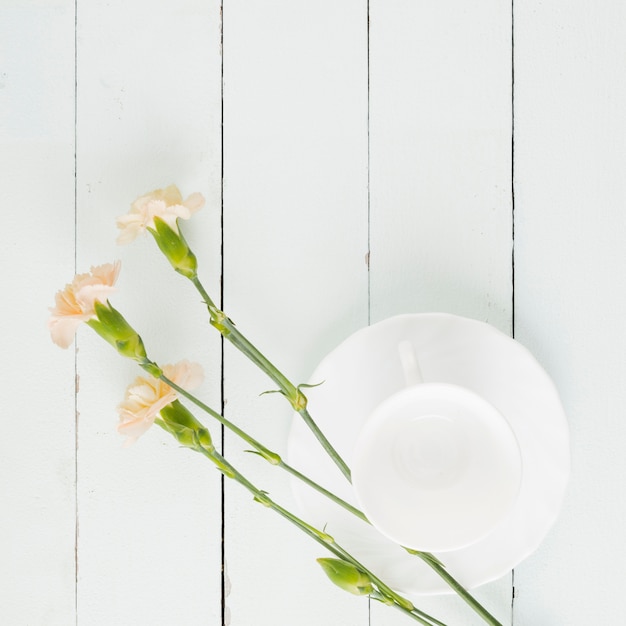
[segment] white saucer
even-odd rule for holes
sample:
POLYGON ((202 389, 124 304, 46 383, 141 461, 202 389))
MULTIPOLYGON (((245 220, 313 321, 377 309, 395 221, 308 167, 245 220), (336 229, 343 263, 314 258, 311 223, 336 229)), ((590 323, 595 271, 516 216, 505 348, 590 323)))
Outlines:
MULTIPOLYGON (((310 382, 324 384, 307 390, 310 414, 349 466, 356 438, 369 416, 382 401, 405 387, 404 373, 397 346, 407 339, 413 345, 424 382, 449 383, 466 387, 484 397, 506 417, 519 442, 523 471, 519 496, 512 509, 492 532, 472 545, 438 555, 452 575, 464 586, 472 588, 503 576, 537 548, 558 515, 569 475, 569 436, 566 418, 557 392, 550 378, 526 348, 488 324, 449 314, 432 313, 396 316, 356 332, 329 354, 316 369, 310 382)), ((418 558, 409 554, 373 528, 295 479, 293 489, 304 519, 327 532, 392 587, 406 594, 419 595, 449 593, 449 587, 418 558)), ((355 506, 356 500, 351 486, 327 456, 301 419, 295 415, 288 442, 289 463, 355 506)))

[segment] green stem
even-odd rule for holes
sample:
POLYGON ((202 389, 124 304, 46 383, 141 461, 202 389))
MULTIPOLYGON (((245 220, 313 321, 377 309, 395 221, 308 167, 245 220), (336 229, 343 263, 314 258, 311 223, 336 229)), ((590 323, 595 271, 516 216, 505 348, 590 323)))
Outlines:
MULTIPOLYGON (((288 399, 318 440, 324 449, 347 479, 351 481, 350 469, 327 439, 311 417, 306 407, 307 401, 302 391, 283 374, 241 333, 224 313, 218 309, 196 276, 190 279, 203 298, 211 316, 211 322, 220 332, 227 339, 270 377, 278 385, 280 390, 288 399)), ((502 626, 454 577, 450 575, 442 564, 433 556, 427 553, 409 550, 409 552, 419 557, 435 571, 484 621, 493 626, 502 626)), ((339 504, 364 521, 370 523, 363 513, 286 464, 281 460, 277 464, 296 477, 339 504)), ((219 414, 209 409, 208 412, 253 446, 257 443, 219 414)), ((207 411, 208 407, 204 407, 178 387, 177 391, 207 411)), ((256 448, 263 457, 266 449, 262 446, 263 450, 256 448)))
POLYGON ((407 610, 412 605, 412 611, 421 616, 432 621, 436 626, 446 626, 435 618, 424 613, 415 608, 412 604, 405 599, 387 585, 379 578, 361 564, 344 549, 337 544, 335 544, 343 559, 350 562, 356 567, 368 575, 378 588, 384 597, 391 598, 397 606, 401 606, 405 603, 407 610))
POLYGON ((266 447, 222 415, 210 407, 162 374, 158 377, 179 394, 193 403, 254 448, 256 452, 271 464, 281 468, 353 514, 369 524, 366 516, 358 509, 303 474, 282 460, 281 456, 266 447))
MULTIPOLYGON (((277 453, 271 451, 232 422, 172 381, 162 374, 159 378, 191 402, 207 413, 250 445, 264 458, 274 465, 280 467, 365 522, 372 524, 363 512, 337 496, 283 461, 277 453)), ((503 626, 500 622, 494 617, 458 582, 432 554, 410 549, 406 549, 408 553, 418 556, 442 578, 483 620, 493 626, 503 626)))
POLYGON ((368 524, 371 524, 363 512, 337 496, 312 480, 297 470, 289 466, 285 463, 281 463, 280 466, 292 475, 338 504, 357 517, 368 524))
POLYGON ((323 448, 335 463, 347 480, 351 481, 350 469, 316 424, 306 409, 307 399, 299 387, 295 385, 275 366, 239 331, 231 320, 217 307, 204 288, 197 276, 196 276, 190 279, 202 297, 208 308, 211 318, 211 324, 230 342, 271 378, 278 386, 280 391, 289 401, 293 407, 301 416, 316 437, 323 448))
POLYGON ((224 475, 234 479, 251 493, 257 501, 270 508, 297 527, 336 556, 342 559, 347 560, 370 578, 384 596, 393 600, 394 606, 416 621, 426 626, 446 626, 444 623, 414 607, 410 602, 391 589, 333 540, 329 535, 316 529, 276 503, 264 492, 255 486, 219 453, 215 449, 209 450, 203 447, 198 447, 197 450, 213 461, 224 475))
POLYGON ((484 621, 493 626, 502 626, 502 624, 492 615, 455 579, 449 574, 445 568, 432 554, 423 552, 409 550, 410 554, 414 554, 420 558, 436 572, 484 621))

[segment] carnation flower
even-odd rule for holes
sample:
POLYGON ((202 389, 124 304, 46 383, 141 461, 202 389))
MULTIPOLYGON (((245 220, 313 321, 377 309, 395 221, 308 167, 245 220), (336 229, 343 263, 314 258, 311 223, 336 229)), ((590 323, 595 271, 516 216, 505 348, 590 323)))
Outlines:
POLYGON ((173 184, 164 189, 158 189, 138 198, 132 203, 130 213, 117 218, 117 226, 121 231, 117 239, 117 243, 124 244, 132 242, 135 238, 149 229, 154 230, 155 226, 154 218, 158 217, 170 227, 174 232, 178 234, 177 218, 189 219, 193 213, 201 209, 205 201, 203 196, 199 193, 193 193, 184 201, 178 188, 173 184))
POLYGON ((55 307, 50 307, 51 315, 48 325, 53 342, 63 348, 67 348, 71 344, 78 326, 96 317, 94 307, 96 302, 105 303, 110 295, 115 291, 114 286, 122 264, 118 261, 114 263, 91 267, 90 273, 76 275, 73 281, 55 295, 55 307))
MULTIPOLYGON (((152 377, 148 378, 140 376, 128 387, 124 400, 118 407, 120 422, 117 429, 120 434, 127 436, 126 446, 131 445, 153 424, 160 411, 176 400, 178 396, 177 392, 161 380, 152 377)), ((184 360, 176 364, 163 366, 162 370, 165 377, 184 389, 189 391, 199 386, 203 379, 202 367, 198 364, 184 360)))

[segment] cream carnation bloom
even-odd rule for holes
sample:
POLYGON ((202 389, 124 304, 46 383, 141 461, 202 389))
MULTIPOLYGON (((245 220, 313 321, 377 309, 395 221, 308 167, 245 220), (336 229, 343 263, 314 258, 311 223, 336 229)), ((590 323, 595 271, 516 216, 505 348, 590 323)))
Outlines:
MULTIPOLYGON (((140 376, 128 387, 124 400, 118 407, 120 421, 116 430, 121 434, 128 437, 123 445, 128 446, 134 443, 154 422, 160 411, 179 397, 177 392, 164 382, 152 377, 148 378, 140 376)), ((202 383, 203 375, 202 367, 198 364, 184 360, 176 364, 162 366, 163 374, 174 383, 188 391, 198 387, 202 383)))
POLYGON ((55 307, 50 307, 51 315, 48 325, 53 342, 63 348, 69 347, 80 324, 95 317, 94 306, 96 300, 104 304, 115 290, 114 285, 118 277, 121 265, 120 260, 114 263, 91 267, 90 273, 76 275, 72 283, 66 285, 64 289, 57 292, 55 296, 55 307))
POLYGON ((178 188, 173 184, 164 189, 158 189, 138 198, 133 202, 129 213, 117 218, 117 226, 121 231, 117 239, 117 244, 124 244, 132 242, 139 235, 145 233, 147 228, 155 229, 154 217, 158 217, 166 223, 173 230, 178 233, 177 218, 189 219, 193 213, 201 209, 205 201, 203 196, 199 193, 193 193, 184 201, 178 188))

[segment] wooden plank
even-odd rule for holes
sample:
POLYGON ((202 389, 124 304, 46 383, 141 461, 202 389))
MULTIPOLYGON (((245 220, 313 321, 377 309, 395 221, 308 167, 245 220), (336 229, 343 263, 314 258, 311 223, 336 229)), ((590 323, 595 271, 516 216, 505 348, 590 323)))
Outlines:
MULTIPOLYGON (((468 4, 464 2, 418 3, 402 0, 370 0, 370 64, 371 218, 370 235, 371 319, 372 323, 399 313, 438 311, 453 313, 485 321, 508 333, 512 322, 511 218, 511 6, 495 1, 468 4)), ((421 598, 417 605, 449 624, 474 624, 480 621, 459 599, 450 597, 421 598)), ((510 623, 511 581, 509 576, 477 590, 476 595, 504 624, 510 623)), ((371 624, 405 624, 406 617, 373 603, 371 624)))
MULTIPOLYGON (((367 323, 367 46, 366 3, 361 0, 349 2, 276 0, 260 3, 228 2, 224 15, 225 142, 224 273, 225 309, 242 331, 297 383, 306 381, 319 359, 350 333, 367 323)), ((325 556, 324 550, 271 512, 257 504, 236 485, 226 485, 226 559, 231 586, 227 619, 232 626, 343 624, 365 626, 368 622, 368 603, 331 586, 314 558, 325 556)), ((274 385, 227 344, 225 357, 227 414, 283 455, 292 412, 277 396, 257 396, 274 385)), ((287 478, 257 458, 243 453, 241 442, 227 437, 227 453, 279 502, 291 508, 295 506, 287 478)))
POLYGON ((0 489, 3 513, 0 517, 0 569, 0 623, 22 626, 33 624, 71 624, 75 622, 74 503, 74 351, 63 353, 50 341, 45 323, 48 307, 54 304, 54 292, 73 275, 74 253, 74 1, 56 0, 43 4, 34 1, 4 2, 0 10, 0 146, 0 168, 3 178, 3 226, 0 242, 4 296, 0 322, 3 357, 0 373, 3 381, 3 433, 0 439, 0 489))
MULTIPOLYGON (((219 284, 220 251, 219 246, 221 88, 220 9, 218 1, 184 0, 154 2, 118 0, 106 2, 78 1, 78 269, 122 258, 123 267, 114 304, 141 333, 152 358, 165 364, 186 358, 204 363, 207 375, 200 394, 212 404, 220 405, 220 342, 209 332, 206 315, 192 286, 172 270, 149 237, 124 248, 116 246, 115 217, 127 212, 131 201, 150 190, 176 183, 185 195, 198 190, 206 196, 208 205, 185 226, 191 247, 196 247, 203 277, 209 285, 219 284)), ((134 364, 124 361, 87 328, 79 334, 78 369, 80 373, 78 459, 78 618, 80 623, 96 625, 181 624, 221 623, 221 489, 219 477, 207 461, 182 449, 160 429, 154 428, 130 448, 122 448, 122 438, 115 432, 117 407, 128 384, 141 373, 134 364)))
POLYGON ((515 571, 515 624, 521 626, 542 623, 573 626, 591 623, 625 623, 626 608, 621 600, 625 568, 620 556, 626 549, 623 521, 626 505, 623 484, 626 399, 624 393, 626 336, 623 330, 626 302, 622 286, 626 272, 624 245, 626 223, 623 202, 626 186, 622 170, 626 154, 625 125, 626 89, 621 79, 626 55, 626 8, 619 1, 590 5, 560 2, 549 4, 534 1, 515 4, 516 125, 515 156, 516 336, 531 348, 556 381, 568 416, 572 438, 572 476, 561 517, 538 551, 515 571))

